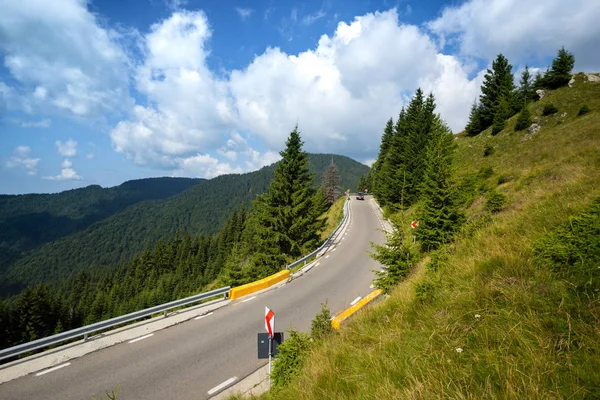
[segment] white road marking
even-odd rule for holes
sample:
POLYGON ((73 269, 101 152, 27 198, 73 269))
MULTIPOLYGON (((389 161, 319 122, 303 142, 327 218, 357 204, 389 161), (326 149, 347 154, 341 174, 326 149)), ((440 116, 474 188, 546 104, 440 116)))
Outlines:
POLYGON ((356 297, 351 303, 351 306, 355 305, 361 298, 361 296, 356 297))
POLYGON ((325 257, 326 259, 329 258, 330 255, 326 255, 325 257))
POLYGON ((320 262, 317 262, 315 266, 319 266, 320 264, 320 262))
POLYGON ((256 298, 256 296, 253 296, 253 297, 243 300, 242 301, 242 302, 246 302, 252 300, 256 298))
POLYGON ((150 333, 150 334, 140 337, 137 338, 129 341, 128 343, 133 343, 150 337, 154 335, 154 333, 150 333))
POLYGON ((332 250, 332 251, 336 251, 337 249, 337 247, 332 250))
POLYGON ((67 363, 59 365, 49 369, 43 371, 36 374, 36 376, 40 376, 50 372, 52 372, 70 365, 72 364, 69 362, 67 362, 67 363))
POLYGON ((210 312, 210 313, 199 316, 194 319, 197 320, 204 318, 208 316, 213 315, 213 312, 210 312))
POLYGON ((210 396, 211 395, 215 393, 228 386, 237 380, 237 376, 236 378, 235 376, 231 378, 218 385, 211 389, 207 392, 210 396))

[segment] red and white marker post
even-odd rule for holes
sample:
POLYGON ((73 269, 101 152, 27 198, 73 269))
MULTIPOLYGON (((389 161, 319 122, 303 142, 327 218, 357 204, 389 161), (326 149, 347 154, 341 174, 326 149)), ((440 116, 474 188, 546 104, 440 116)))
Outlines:
POLYGON ((268 369, 269 377, 269 389, 271 385, 271 370, 272 348, 272 343, 274 335, 275 329, 275 316, 274 312, 265 306, 265 328, 269 335, 269 365, 268 369))
MULTIPOLYGON (((416 220, 414 221, 412 221, 411 226, 412 229, 416 229, 418 225, 418 221, 416 220)), ((416 238, 414 234, 413 237, 413 243, 416 243, 416 238)))

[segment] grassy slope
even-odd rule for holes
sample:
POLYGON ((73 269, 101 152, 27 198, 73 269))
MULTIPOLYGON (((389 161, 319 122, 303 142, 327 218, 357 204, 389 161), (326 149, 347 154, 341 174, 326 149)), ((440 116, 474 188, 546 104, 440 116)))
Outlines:
MULTIPOLYGON (((416 300, 414 283, 426 279, 422 262, 408 281, 398 286, 389 299, 363 311, 335 336, 324 342, 313 352, 299 380, 274 397, 284 399, 499 398, 597 398, 600 394, 600 334, 597 314, 591 318, 598 305, 576 300, 566 285, 549 271, 534 265, 531 244, 544 233, 567 221, 567 216, 580 212, 600 193, 600 84, 583 83, 579 77, 574 88, 562 88, 531 106, 533 117, 540 116, 543 105, 552 102, 560 109, 554 116, 541 117, 542 129, 534 135, 513 131, 515 116, 498 136, 492 138, 488 131, 475 138, 459 137, 457 158, 459 173, 474 172, 483 167, 492 167, 495 173, 487 182, 496 187, 499 175, 512 176, 512 180, 497 187, 510 199, 508 207, 493 217, 491 224, 477 229, 472 237, 458 238, 447 263, 438 271, 434 297, 426 301, 416 300), (575 116, 582 104, 587 104, 593 112, 581 117, 575 116), (483 148, 488 144, 496 147, 494 155, 483 158, 483 148), (580 315, 584 315, 597 323, 585 323, 580 315)), ((484 201, 478 198, 468 210, 471 219, 482 210, 484 201)))

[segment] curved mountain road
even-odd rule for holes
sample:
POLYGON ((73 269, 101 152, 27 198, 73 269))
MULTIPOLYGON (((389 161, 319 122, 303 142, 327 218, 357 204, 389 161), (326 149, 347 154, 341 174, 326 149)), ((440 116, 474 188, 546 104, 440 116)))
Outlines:
POLYGON ((105 397, 105 391, 111 391, 120 386, 119 399, 207 399, 264 365, 266 360, 257 360, 257 333, 264 332, 264 307, 268 305, 276 314, 276 331, 287 331, 291 326, 302 331, 309 331, 311 321, 320 310, 321 304, 327 300, 332 313, 336 314, 349 307, 354 300, 371 292, 370 286, 374 277, 372 270, 382 267, 369 257, 370 242, 382 243, 384 239, 380 217, 371 199, 368 195, 365 201, 351 199, 350 204, 350 223, 335 247, 330 249, 309 272, 287 284, 255 296, 246 296, 199 319, 193 319, 154 333, 137 341, 121 343, 72 360, 68 366, 42 374, 32 374, 0 384, 0 399, 87 399, 105 397), (230 382, 217 389, 223 382, 230 382))

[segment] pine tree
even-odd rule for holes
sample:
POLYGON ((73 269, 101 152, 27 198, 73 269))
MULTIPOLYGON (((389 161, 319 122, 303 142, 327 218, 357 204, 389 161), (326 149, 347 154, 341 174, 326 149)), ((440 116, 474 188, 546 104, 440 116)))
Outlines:
POLYGON ((521 73, 520 84, 518 91, 518 101, 521 110, 526 106, 528 102, 534 99, 535 93, 533 86, 532 78, 527 64, 526 63, 525 70, 521 73))
POLYGON ((505 121, 511 114, 508 102, 503 96, 500 100, 495 112, 494 117, 492 129, 492 135, 496 135, 505 128, 505 121))
POLYGON ((425 250, 432 250, 449 241, 462 224, 464 216, 460 209, 455 196, 455 187, 452 180, 452 168, 453 152, 455 147, 454 138, 451 131, 437 115, 432 130, 432 139, 427 149, 426 165, 424 177, 424 182, 421 194, 421 202, 418 215, 419 224, 415 234, 425 250))
POLYGON ((539 100, 539 97, 536 92, 537 90, 541 90, 545 88, 547 86, 543 75, 538 71, 534 79, 532 86, 532 90, 535 94, 532 94, 533 100, 539 100))
POLYGON ((315 194, 314 205, 315 214, 317 217, 321 215, 329 209, 330 204, 325 194, 325 189, 321 185, 317 190, 315 194))
POLYGON ((383 166, 394 132, 394 124, 392 118, 387 121, 381 141, 380 148, 377 159, 374 163, 371 170, 372 178, 372 191, 375 197, 382 203, 383 203, 382 195, 383 187, 382 181, 384 176, 381 170, 383 166))
POLYGON ((301 149, 303 144, 296 126, 286 142, 286 149, 280 152, 282 159, 278 163, 267 193, 258 196, 253 203, 254 209, 251 215, 247 238, 248 247, 253 252, 252 261, 255 273, 261 270, 272 272, 276 271, 285 265, 286 258, 294 258, 300 256, 302 252, 317 245, 319 240, 319 232, 323 225, 323 221, 316 218, 314 199, 315 190, 312 186, 314 177, 308 170, 308 154, 301 149))
POLYGON ((390 289, 407 276, 415 262, 418 260, 418 254, 413 247, 410 242, 406 240, 401 229, 395 227, 392 232, 386 234, 386 245, 370 244, 376 251, 370 254, 371 257, 386 267, 383 271, 374 271, 376 275, 374 282, 375 286, 380 289, 385 293, 389 293, 390 289))
POLYGON ((515 100, 515 93, 514 78, 512 74, 512 66, 502 54, 499 54, 496 59, 492 64, 492 70, 488 69, 483 83, 481 87, 480 103, 481 107, 480 119, 482 131, 494 123, 494 119, 497 113, 496 110, 503 96, 508 105, 508 111, 513 110, 506 118, 514 115, 514 111, 519 108, 514 106, 515 100))
POLYGON ((469 117, 469 121, 465 129, 467 136, 475 136, 483 130, 481 126, 481 108, 479 104, 475 101, 472 106, 469 117))
POLYGON ((546 83, 550 89, 555 89, 567 85, 571 78, 571 72, 574 66, 575 60, 574 55, 566 50, 563 46, 558 52, 557 57, 553 60, 551 69, 546 76, 546 83))
POLYGON ((330 206, 339 198, 340 194, 340 188, 339 183, 340 179, 338 171, 336 166, 333 162, 333 156, 331 162, 324 173, 322 185, 325 189, 325 194, 328 202, 330 206))

